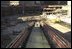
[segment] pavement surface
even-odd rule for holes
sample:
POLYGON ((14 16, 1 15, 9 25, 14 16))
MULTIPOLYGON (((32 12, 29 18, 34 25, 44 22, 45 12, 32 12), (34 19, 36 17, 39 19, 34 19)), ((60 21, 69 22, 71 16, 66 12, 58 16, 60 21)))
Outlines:
POLYGON ((50 44, 49 46, 47 39, 46 41, 46 38, 43 33, 41 29, 39 28, 41 27, 34 27, 30 35, 29 39, 27 43, 26 48, 50 48, 50 44))
POLYGON ((67 33, 68 32, 72 30, 68 28, 57 23, 52 23, 47 21, 46 23, 52 27, 58 30, 63 33, 67 33))

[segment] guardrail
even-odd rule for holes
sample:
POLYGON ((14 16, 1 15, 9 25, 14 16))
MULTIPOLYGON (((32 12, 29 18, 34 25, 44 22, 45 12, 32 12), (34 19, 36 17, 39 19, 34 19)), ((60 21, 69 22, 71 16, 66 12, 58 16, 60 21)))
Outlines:
POLYGON ((34 25, 33 23, 32 25, 26 28, 24 28, 20 34, 8 45, 7 44, 6 48, 21 48, 21 47, 24 41, 25 43, 30 33, 32 28, 34 25))
POLYGON ((59 34, 57 33, 60 32, 54 29, 50 26, 49 26, 46 24, 43 26, 42 27, 45 33, 46 37, 49 37, 52 42, 53 44, 54 42, 55 48, 71 48, 71 44, 64 38, 59 34))
POLYGON ((24 29, 13 41, 5 48, 18 48, 25 40, 28 35, 28 33, 29 33, 27 29, 24 29))

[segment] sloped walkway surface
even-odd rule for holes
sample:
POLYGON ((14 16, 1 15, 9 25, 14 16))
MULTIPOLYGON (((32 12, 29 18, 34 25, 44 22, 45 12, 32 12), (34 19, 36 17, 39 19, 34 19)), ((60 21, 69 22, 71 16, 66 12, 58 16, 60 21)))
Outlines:
POLYGON ((26 48, 50 48, 50 47, 47 40, 46 39, 42 31, 39 27, 34 27, 30 35, 29 39, 27 43, 26 48))

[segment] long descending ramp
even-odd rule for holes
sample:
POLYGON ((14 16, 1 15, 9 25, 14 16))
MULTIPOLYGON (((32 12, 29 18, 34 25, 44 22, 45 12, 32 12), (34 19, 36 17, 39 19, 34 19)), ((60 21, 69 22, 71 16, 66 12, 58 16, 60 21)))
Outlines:
POLYGON ((41 27, 35 27, 33 28, 28 41, 26 45, 26 48, 50 48, 50 44, 49 46, 47 39, 46 41, 46 38, 43 33, 41 29, 39 28, 41 27))

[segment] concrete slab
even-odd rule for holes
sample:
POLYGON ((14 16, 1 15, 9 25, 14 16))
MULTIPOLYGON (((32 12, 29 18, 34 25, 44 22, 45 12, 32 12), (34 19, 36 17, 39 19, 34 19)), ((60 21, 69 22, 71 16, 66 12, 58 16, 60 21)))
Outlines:
POLYGON ((47 24, 56 29, 63 33, 67 33, 68 32, 72 30, 68 28, 57 23, 46 22, 47 24))

